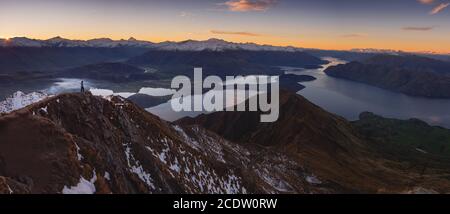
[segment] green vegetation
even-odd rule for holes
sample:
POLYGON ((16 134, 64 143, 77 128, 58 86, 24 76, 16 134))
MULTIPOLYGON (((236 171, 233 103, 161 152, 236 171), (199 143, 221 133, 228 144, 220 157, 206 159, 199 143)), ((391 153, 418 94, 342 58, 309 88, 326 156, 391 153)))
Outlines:
POLYGON ((391 119, 387 119, 367 112, 360 115, 360 120, 353 122, 355 126, 362 135, 374 142, 380 142, 390 147, 396 147, 410 150, 414 150, 420 153, 428 153, 433 155, 446 156, 450 157, 450 130, 441 127, 431 126, 424 122, 416 119, 405 120, 391 119))

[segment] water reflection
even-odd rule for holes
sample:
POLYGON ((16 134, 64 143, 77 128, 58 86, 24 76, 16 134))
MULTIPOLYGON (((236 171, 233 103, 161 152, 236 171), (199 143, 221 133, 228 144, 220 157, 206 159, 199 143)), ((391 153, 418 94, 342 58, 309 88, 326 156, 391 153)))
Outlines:
POLYGON ((298 74, 307 74, 316 77, 317 80, 309 82, 301 83, 307 87, 298 93, 312 102, 331 112, 342 116, 350 120, 356 120, 361 112, 368 111, 387 117, 402 119, 418 118, 434 125, 438 125, 450 128, 450 99, 433 99, 409 96, 399 93, 392 92, 382 89, 364 84, 337 78, 327 76, 323 71, 329 66, 346 62, 332 58, 326 58, 330 63, 326 65, 321 69, 295 70, 286 70, 286 72, 298 74))

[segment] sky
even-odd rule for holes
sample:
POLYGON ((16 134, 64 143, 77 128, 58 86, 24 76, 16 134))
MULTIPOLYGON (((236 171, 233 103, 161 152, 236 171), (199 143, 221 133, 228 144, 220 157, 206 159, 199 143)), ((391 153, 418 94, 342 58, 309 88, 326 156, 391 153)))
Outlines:
POLYGON ((97 38, 128 39, 129 37, 156 42, 167 41, 181 41, 189 39, 201 40, 217 38, 235 42, 252 42, 263 44, 311 48, 344 50, 356 48, 366 48, 389 49, 409 51, 426 51, 444 53, 450 53, 450 0, 0 0, 0 38, 9 38, 23 36, 39 39, 46 39, 58 36, 71 39, 88 39, 97 38))

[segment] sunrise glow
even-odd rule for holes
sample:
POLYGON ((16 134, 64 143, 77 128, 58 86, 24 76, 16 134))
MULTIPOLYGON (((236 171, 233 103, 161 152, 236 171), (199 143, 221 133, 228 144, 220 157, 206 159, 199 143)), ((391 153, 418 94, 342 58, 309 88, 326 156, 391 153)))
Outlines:
POLYGON ((24 36, 39 39, 47 39, 58 36, 70 39, 79 39, 83 40, 97 38, 128 39, 129 37, 156 42, 166 41, 201 40, 212 38, 218 38, 234 42, 251 42, 262 44, 311 48, 346 50, 356 48, 369 48, 450 53, 450 43, 447 38, 450 33, 450 11, 445 4, 440 5, 435 2, 406 0, 392 1, 383 0, 374 2, 345 0, 339 5, 333 4, 331 0, 307 1, 279 0, 275 1, 263 1, 259 4, 251 4, 246 1, 226 0, 203 1, 205 0, 173 1, 162 1, 158 0, 144 1, 133 0, 129 1, 114 1, 96 0, 92 1, 46 0, 39 1, 39 5, 29 0, 2 0, 0 10, 0 38, 7 38, 24 36), (377 11, 383 11, 383 16, 379 15, 377 11))

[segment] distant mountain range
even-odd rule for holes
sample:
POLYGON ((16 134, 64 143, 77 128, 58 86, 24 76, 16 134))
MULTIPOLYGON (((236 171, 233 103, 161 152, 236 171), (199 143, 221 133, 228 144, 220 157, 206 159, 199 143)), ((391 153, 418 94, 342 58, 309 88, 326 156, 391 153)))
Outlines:
POLYGON ((390 67, 394 67, 407 69, 414 70, 424 70, 441 74, 450 74, 450 62, 443 61, 421 56, 413 55, 394 56, 392 55, 382 55, 380 54, 363 61, 364 64, 373 65, 380 65, 390 67))
MULTIPOLYGON (((155 43, 137 40, 133 38, 126 40, 99 39, 85 40, 71 40, 58 37, 46 40, 39 40, 22 37, 0 40, 0 83, 12 85, 22 80, 48 79, 59 77, 71 77, 110 81, 115 82, 128 82, 140 80, 168 79, 176 75, 191 75, 194 67, 203 67, 205 75, 217 75, 223 77, 229 75, 251 75, 255 74, 276 75, 284 74, 276 66, 288 66, 314 69, 327 62, 319 58, 326 56, 331 56, 354 62, 326 69, 328 75, 366 83, 383 88, 411 95, 441 98, 450 98, 448 74, 450 63, 445 55, 416 56, 403 52, 384 50, 369 49, 346 51, 333 51, 259 45, 252 43, 235 43, 217 39, 211 39, 204 41, 189 40, 181 42, 169 42, 155 43), (150 69, 157 71, 148 73, 145 69, 150 69)), ((296 90, 303 88, 295 82, 284 84, 285 88, 296 90)))
MULTIPOLYGON (((151 44, 131 39, 127 41, 113 41, 108 39, 83 41, 74 41, 58 38, 42 41, 19 38, 8 40, 11 44, 28 44, 20 47, 12 46, 0 47, 0 82, 12 86, 19 82, 34 80, 48 80, 56 78, 77 78, 109 81, 114 83, 153 80, 170 79, 177 75, 192 76, 194 67, 202 67, 205 75, 216 75, 220 77, 242 75, 282 75, 285 73, 277 66, 289 66, 314 69, 327 62, 304 51, 294 51, 294 49, 268 46, 261 46, 254 44, 244 44, 232 43, 221 40, 213 39, 201 42, 192 40, 180 43, 151 44), (148 72, 149 68, 153 72, 148 72)), ((304 87, 297 83, 310 79, 307 77, 292 78, 282 78, 282 87, 298 91, 304 87)))
POLYGON ((87 40, 74 40, 66 39, 58 36, 53 38, 45 40, 33 39, 25 37, 17 37, 6 39, 0 38, 0 47, 73 47, 110 48, 121 48, 125 47, 140 48, 150 48, 158 50, 183 51, 202 51, 206 50, 213 51, 238 50, 259 51, 286 51, 290 52, 303 51, 318 52, 322 51, 334 53, 337 52, 341 54, 367 54, 371 55, 376 54, 402 55, 409 54, 413 54, 436 57, 441 59, 450 60, 450 54, 431 52, 409 52, 398 50, 367 48, 360 48, 348 50, 322 50, 311 48, 304 48, 288 46, 281 46, 263 45, 252 43, 238 43, 230 42, 220 39, 213 38, 201 41, 193 40, 188 40, 179 42, 167 41, 158 43, 136 39, 131 36, 129 39, 113 40, 109 38, 99 38, 87 40))
MULTIPOLYGON (((71 69, 70 73, 66 71, 62 74, 70 74, 69 77, 88 78, 97 75, 90 73, 78 74, 72 70, 80 66, 79 70, 90 70, 99 68, 106 73, 105 68, 115 69, 110 63, 124 63, 140 67, 145 66, 156 68, 165 71, 157 73, 161 77, 170 77, 174 75, 191 73, 193 65, 203 67, 205 71, 222 76, 229 74, 277 74, 268 66, 295 66, 307 68, 318 68, 324 61, 303 51, 303 49, 291 47, 280 47, 250 43, 234 43, 216 39, 211 39, 204 41, 198 41, 190 40, 182 42, 169 42, 155 43, 137 40, 133 38, 126 40, 97 39, 89 40, 71 40, 58 37, 46 40, 39 40, 21 37, 0 40, 0 72, 4 76, 0 76, 0 81, 5 82, 18 79, 17 72, 27 72, 35 78, 37 71, 56 76, 61 76, 61 71, 71 69)), ((121 68, 127 66, 122 64, 121 68)), ((146 73, 145 78, 149 78, 146 73)))
POLYGON ((3 47, 105 47, 109 48, 118 47, 145 47, 147 48, 154 47, 154 43, 146 41, 139 41, 133 38, 126 40, 113 40, 108 38, 104 38, 88 40, 71 40, 59 37, 55 37, 47 40, 32 39, 24 37, 14 37, 16 38, 4 39, 0 39, 0 46, 3 47))
POLYGON ((319 68, 321 65, 327 62, 304 52, 265 51, 230 50, 224 51, 178 51, 156 50, 152 50, 140 55, 129 59, 127 63, 138 66, 150 66, 164 68, 168 74, 172 69, 174 74, 187 74, 193 72, 193 67, 202 67, 206 75, 215 75, 222 76, 239 74, 243 75, 256 74, 269 74, 273 75, 281 73, 272 67, 277 66, 289 66, 307 68, 319 68))
POLYGON ((190 40, 179 42, 168 42, 155 43, 147 41, 136 40, 134 37, 127 40, 113 40, 108 38, 104 38, 87 40, 71 40, 59 37, 55 37, 47 40, 32 39, 24 37, 14 37, 16 38, 4 39, 0 39, 0 47, 82 47, 107 48, 128 47, 151 48, 160 50, 183 51, 202 51, 207 50, 214 51, 237 50, 262 51, 287 51, 292 52, 297 51, 301 51, 304 49, 292 47, 282 47, 267 45, 260 45, 253 43, 234 43, 219 39, 211 39, 203 41, 190 40))
POLYGON ((414 96, 419 96, 435 98, 450 98, 450 62, 443 61, 420 56, 410 55, 394 56, 396 55, 377 55, 362 61, 356 61, 341 65, 330 67, 324 71, 326 74, 331 76, 355 81, 365 83, 382 88, 414 96))
POLYGON ((364 48, 363 48, 355 48, 357 49, 352 49, 348 51, 358 53, 378 54, 398 55, 408 55, 412 54, 428 56, 447 56, 447 58, 450 54, 450 53, 444 53, 429 51, 416 51, 411 52, 399 50, 387 49, 364 48))
POLYGON ((92 64, 108 62, 113 62, 124 61, 128 59, 142 54, 148 51, 148 48, 130 47, 105 48, 83 47, 42 47, 38 48, 34 47, 0 47, 0 74, 14 74, 18 72, 31 71, 48 71, 65 69, 92 64))

